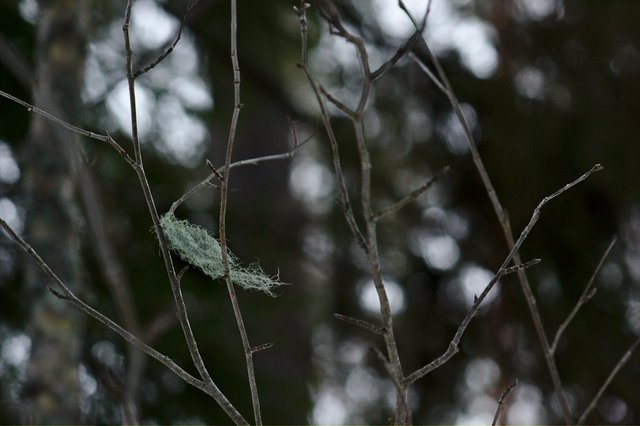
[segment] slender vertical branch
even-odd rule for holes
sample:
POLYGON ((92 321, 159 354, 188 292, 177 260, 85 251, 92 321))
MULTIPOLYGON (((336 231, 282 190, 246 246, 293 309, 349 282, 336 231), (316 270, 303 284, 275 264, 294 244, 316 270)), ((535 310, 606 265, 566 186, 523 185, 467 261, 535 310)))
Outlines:
POLYGON ((253 349, 250 344, 234 286, 230 276, 230 271, 226 235, 226 213, 228 201, 230 171, 231 161, 240 111, 242 107, 240 94, 241 76, 237 50, 237 0, 231 0, 231 57, 233 73, 234 101, 234 107, 230 125, 225 156, 225 164, 222 175, 219 217, 219 235, 221 250, 221 257, 224 273, 224 278, 232 305, 235 318, 240 334, 245 355, 246 366, 250 389, 255 421, 258 426, 262 424, 260 404, 253 363, 253 349))

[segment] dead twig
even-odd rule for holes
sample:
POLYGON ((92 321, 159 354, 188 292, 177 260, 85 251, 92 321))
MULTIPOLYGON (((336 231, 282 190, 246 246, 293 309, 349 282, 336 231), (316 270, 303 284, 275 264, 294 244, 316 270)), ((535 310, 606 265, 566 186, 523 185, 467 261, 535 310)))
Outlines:
POLYGON ((518 380, 516 379, 515 381, 506 388, 499 399, 495 414, 492 422, 492 426, 496 425, 499 418, 503 409, 503 405, 506 398, 511 392, 518 384, 518 380))
MULTIPOLYGON (((420 40, 426 26, 427 19, 431 10, 432 0, 429 0, 427 4, 426 9, 420 24, 415 30, 414 32, 405 43, 405 44, 398 49, 391 58, 384 63, 376 70, 371 73, 372 82, 378 79, 381 77, 389 70, 403 57, 413 49, 420 40)), ((403 1, 399 0, 398 2, 401 9, 408 11, 403 1)))
POLYGON ((334 313, 334 315, 337 319, 349 324, 362 328, 374 334, 380 335, 384 335, 384 328, 376 325, 364 320, 355 318, 337 313, 334 313))
POLYGON ((188 14, 193 7, 197 4, 197 0, 192 2, 187 5, 187 9, 183 16, 176 36, 171 44, 153 61, 141 69, 135 72, 133 76, 135 80, 136 79, 143 74, 148 72, 154 68, 170 55, 173 51, 181 39, 186 19, 188 14))
POLYGON ((591 288, 594 282, 596 277, 613 247, 618 239, 614 236, 601 258, 598 264, 592 274, 575 306, 564 322, 559 326, 552 343, 549 348, 552 354, 555 354, 560 338, 579 310, 586 303, 595 295, 597 288, 591 288))
POLYGON ((339 196, 343 213, 354 237, 366 256, 380 305, 380 313, 383 326, 383 337, 387 353, 388 369, 389 376, 396 386, 396 405, 394 419, 394 424, 407 424, 411 422, 411 413, 407 399, 407 388, 404 382, 404 375, 393 328, 393 320, 388 296, 382 275, 377 243, 376 221, 372 220, 373 214, 371 199, 371 172, 372 166, 364 130, 363 117, 372 89, 372 79, 367 50, 363 39, 351 33, 343 24, 335 6, 331 0, 322 1, 321 13, 330 25, 332 34, 336 34, 355 47, 362 74, 362 88, 356 108, 350 111, 342 102, 324 95, 320 86, 313 76, 308 66, 306 49, 307 25, 304 2, 298 11, 303 49, 301 66, 313 91, 320 109, 323 123, 330 142, 335 174, 338 182, 339 196), (358 225, 352 207, 342 166, 337 142, 324 99, 327 99, 347 114, 353 125, 360 164, 360 191, 359 195, 363 218, 364 226, 358 225))
POLYGON ((132 168, 136 169, 136 164, 133 160, 119 144, 107 133, 105 135, 84 129, 69 123, 48 112, 26 102, 4 91, 0 90, 0 96, 4 97, 26 108, 28 112, 34 112, 77 134, 93 139, 104 142, 106 142, 113 147, 116 151, 132 168))
MULTIPOLYGON (((225 170, 225 165, 215 168, 211 162, 207 159, 207 166, 212 172, 200 182, 192 187, 173 203, 168 211, 173 214, 178 207, 198 191, 212 185, 212 181, 215 179, 222 181, 225 177, 220 173, 225 170)), ((265 162, 281 160, 292 158, 294 154, 308 142, 315 134, 315 132, 302 142, 297 144, 297 136, 294 136, 295 145, 289 151, 282 153, 251 158, 234 162, 229 165, 229 169, 251 165, 253 166, 265 162)), ((294 135, 296 135, 294 127, 294 135)))

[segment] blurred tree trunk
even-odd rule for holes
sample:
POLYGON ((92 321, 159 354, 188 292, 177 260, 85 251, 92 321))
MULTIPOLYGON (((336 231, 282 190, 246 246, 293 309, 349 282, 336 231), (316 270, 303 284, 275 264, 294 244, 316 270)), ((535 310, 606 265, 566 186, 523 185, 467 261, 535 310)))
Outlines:
MULTIPOLYGON (((35 114, 30 125, 30 133, 23 152, 25 168, 24 194, 26 207, 26 237, 36 250, 64 282, 77 290, 80 280, 79 232, 81 219, 75 198, 75 177, 80 153, 76 136, 35 114)), ((48 293, 45 288, 50 284, 49 278, 28 258, 26 266, 25 287, 30 313, 28 332, 32 340, 31 353, 27 369, 26 385, 22 394, 24 421, 32 423, 79 423, 81 419, 79 372, 81 345, 82 320, 69 304, 48 293)), ((81 107, 80 94, 83 80, 86 45, 86 21, 89 1, 81 0, 40 0, 38 4, 40 13, 37 28, 37 48, 35 60, 35 78, 33 90, 33 104, 68 121, 77 122, 81 107)))

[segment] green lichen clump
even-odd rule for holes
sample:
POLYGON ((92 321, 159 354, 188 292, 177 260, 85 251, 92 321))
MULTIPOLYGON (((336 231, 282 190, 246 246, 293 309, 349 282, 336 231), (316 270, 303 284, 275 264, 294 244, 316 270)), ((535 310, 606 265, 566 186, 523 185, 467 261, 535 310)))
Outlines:
MULTIPOLYGON (((197 267, 213 279, 218 279, 224 275, 221 247, 218 241, 203 228, 184 220, 179 220, 171 213, 166 213, 160 220, 161 226, 168 240, 170 248, 174 251, 184 260, 197 267)), ((258 264, 252 264, 247 267, 241 266, 234 255, 228 250, 228 259, 231 280, 237 285, 247 290, 254 290, 261 291, 274 297, 273 288, 284 284, 266 275, 258 264)))

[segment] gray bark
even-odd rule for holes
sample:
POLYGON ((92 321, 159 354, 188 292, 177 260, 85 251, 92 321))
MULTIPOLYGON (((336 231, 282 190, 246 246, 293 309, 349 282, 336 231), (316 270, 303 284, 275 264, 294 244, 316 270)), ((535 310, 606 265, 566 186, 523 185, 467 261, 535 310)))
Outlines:
MULTIPOLYGON (((77 136, 34 114, 31 124, 29 136, 23 152, 23 161, 25 172, 24 189, 27 239, 51 267, 69 286, 77 290, 80 283, 80 243, 81 216, 76 201, 76 171, 80 153, 77 136)), ((25 287, 31 310, 28 330, 32 343, 25 384, 22 394, 24 422, 66 424, 81 422, 79 371, 81 348, 82 319, 70 305, 48 293, 45 287, 51 284, 48 279, 33 263, 26 260, 25 287)), ((40 19, 37 28, 37 44, 33 104, 58 116, 63 120, 77 123, 81 107, 80 94, 83 80, 86 45, 86 21, 88 2, 84 0, 39 0, 40 19)))

